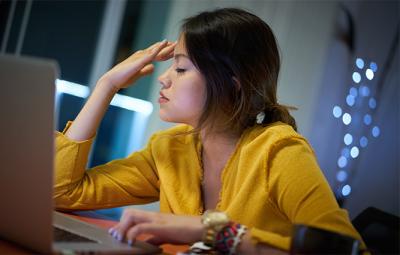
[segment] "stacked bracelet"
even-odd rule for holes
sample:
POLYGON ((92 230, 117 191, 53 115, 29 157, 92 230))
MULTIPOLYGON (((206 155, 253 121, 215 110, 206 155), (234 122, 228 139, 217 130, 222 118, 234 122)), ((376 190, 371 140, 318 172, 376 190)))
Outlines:
POLYGON ((219 254, 227 254, 231 255, 235 254, 237 247, 239 244, 243 235, 246 231, 246 227, 240 224, 229 221, 229 217, 223 212, 212 210, 207 210, 202 217, 202 222, 205 227, 205 229, 202 240, 204 244, 219 254))
POLYGON ((217 233, 215 241, 213 248, 220 254, 227 254, 231 255, 236 254, 236 251, 237 247, 241 241, 242 236, 244 235, 247 229, 245 226, 240 224, 231 222, 220 231, 217 233))

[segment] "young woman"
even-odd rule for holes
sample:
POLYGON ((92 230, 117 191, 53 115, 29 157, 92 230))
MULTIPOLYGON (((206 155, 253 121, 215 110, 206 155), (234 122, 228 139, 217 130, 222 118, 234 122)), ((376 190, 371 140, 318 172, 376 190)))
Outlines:
POLYGON ((68 123, 64 131, 56 134, 56 163, 55 200, 57 208, 63 210, 79 210, 105 208, 160 201, 161 213, 129 209, 124 211, 121 221, 109 231, 118 240, 130 242, 142 233, 151 233, 154 237, 150 241, 154 243, 191 243, 202 241, 219 252, 228 254, 239 253, 263 253, 285 251, 289 249, 293 224, 301 223, 345 234, 362 240, 351 224, 346 211, 339 208, 331 191, 318 165, 312 149, 306 140, 296 132, 296 126, 286 107, 278 104, 276 96, 280 59, 274 35, 268 25, 256 16, 240 9, 219 9, 211 12, 204 12, 184 20, 179 38, 176 43, 163 41, 137 52, 102 76, 85 106, 73 122, 68 123), (153 135, 144 149, 124 158, 85 171, 88 155, 95 132, 112 98, 119 89, 129 86, 139 78, 154 71, 153 61, 163 61, 173 58, 173 63, 159 78, 160 86, 159 113, 162 120, 181 124, 153 135))

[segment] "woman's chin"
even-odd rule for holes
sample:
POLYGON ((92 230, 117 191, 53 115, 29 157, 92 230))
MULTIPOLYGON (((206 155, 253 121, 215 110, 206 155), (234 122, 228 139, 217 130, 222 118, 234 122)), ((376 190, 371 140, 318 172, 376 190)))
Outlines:
POLYGON ((162 121, 169 122, 176 122, 176 120, 167 114, 161 109, 160 108, 159 115, 159 116, 162 121))
POLYGON ((196 121, 190 121, 191 118, 184 118, 184 116, 178 116, 178 114, 172 114, 164 109, 161 108, 159 111, 159 116, 161 120, 167 122, 171 123, 184 124, 194 127, 195 126, 197 126, 193 124, 198 122, 196 121))

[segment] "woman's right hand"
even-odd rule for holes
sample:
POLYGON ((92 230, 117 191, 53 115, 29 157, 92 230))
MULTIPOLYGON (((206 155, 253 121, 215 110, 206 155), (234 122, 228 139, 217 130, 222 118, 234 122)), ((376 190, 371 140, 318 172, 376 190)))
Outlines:
POLYGON ((141 77, 148 74, 152 73, 154 69, 153 61, 164 61, 169 59, 173 57, 174 49, 177 42, 169 42, 165 39, 164 41, 156 43, 152 45, 146 49, 137 51, 129 57, 120 63, 115 66, 106 73, 99 79, 104 83, 106 83, 113 88, 114 91, 117 91, 122 88, 126 88, 137 80, 141 77))
POLYGON ((152 45, 144 50, 137 51, 125 60, 118 64, 102 76, 96 85, 94 90, 82 109, 66 133, 67 137, 75 141, 83 141, 89 139, 94 136, 97 129, 111 101, 115 94, 119 89, 127 87, 139 78, 154 71, 153 61, 163 61, 172 57, 176 43, 164 41, 152 45))

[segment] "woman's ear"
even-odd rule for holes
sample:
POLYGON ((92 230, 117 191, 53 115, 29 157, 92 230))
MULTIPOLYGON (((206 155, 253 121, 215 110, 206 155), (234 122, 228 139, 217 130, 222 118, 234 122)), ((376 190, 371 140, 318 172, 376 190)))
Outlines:
POLYGON ((238 79, 234 76, 232 76, 232 79, 234 82, 236 88, 239 92, 241 89, 241 85, 238 79))

